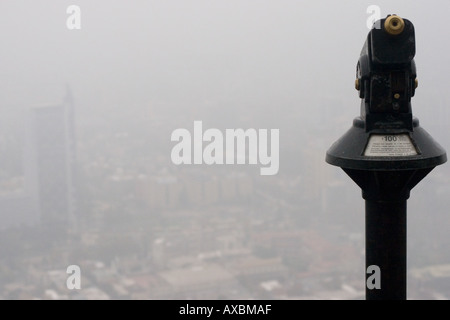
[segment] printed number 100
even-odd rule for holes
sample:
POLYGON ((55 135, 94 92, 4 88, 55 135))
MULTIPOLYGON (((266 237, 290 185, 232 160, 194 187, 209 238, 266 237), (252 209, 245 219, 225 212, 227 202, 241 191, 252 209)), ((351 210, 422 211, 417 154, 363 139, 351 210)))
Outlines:
POLYGON ((385 136, 384 135, 383 140, 389 142, 393 142, 397 141, 398 137, 396 136, 391 135, 389 136, 385 136))

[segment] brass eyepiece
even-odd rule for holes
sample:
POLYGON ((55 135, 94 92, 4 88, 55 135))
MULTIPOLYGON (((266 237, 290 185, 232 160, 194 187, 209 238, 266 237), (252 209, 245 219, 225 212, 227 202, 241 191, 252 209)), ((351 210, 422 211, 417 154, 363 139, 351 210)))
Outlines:
POLYGON ((384 27, 385 31, 392 35, 398 35, 402 33, 404 29, 405 25, 405 24, 404 20, 400 17, 396 15, 391 15, 385 20, 384 27))

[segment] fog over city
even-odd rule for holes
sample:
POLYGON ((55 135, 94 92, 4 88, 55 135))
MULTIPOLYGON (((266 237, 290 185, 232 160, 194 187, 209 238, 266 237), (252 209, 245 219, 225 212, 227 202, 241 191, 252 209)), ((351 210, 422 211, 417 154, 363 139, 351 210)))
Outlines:
MULTIPOLYGON (((380 8, 380 19, 394 13, 411 21, 415 25, 418 87, 412 101, 413 115, 443 148, 450 151, 448 85, 450 46, 448 42, 450 3, 443 1, 391 1, 147 0, 47 1, 3 0, 0 7, 0 299, 364 299, 365 281, 364 241, 364 204, 359 187, 340 169, 324 162, 327 149, 350 127, 360 111, 360 100, 354 85, 357 60, 369 31, 368 21, 380 8), (251 129, 257 145, 230 156, 229 135, 240 130, 251 129), (174 158, 174 149, 188 133, 192 143, 191 154, 174 158), (70 288, 68 266, 77 266, 81 271, 81 288, 70 288), (214 152, 201 153, 213 137, 224 141, 214 152), (199 145, 194 141, 197 133, 205 135, 199 145)), ((412 192, 408 204, 408 299, 450 299, 450 169, 448 164, 435 168, 412 192)))

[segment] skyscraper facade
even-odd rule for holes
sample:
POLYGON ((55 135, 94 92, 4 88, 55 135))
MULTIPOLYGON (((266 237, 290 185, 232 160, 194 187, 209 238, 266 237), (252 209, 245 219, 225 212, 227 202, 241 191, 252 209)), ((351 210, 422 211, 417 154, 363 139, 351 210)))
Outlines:
POLYGON ((25 157, 25 178, 29 193, 37 204, 37 208, 42 225, 51 229, 67 230, 75 227, 75 189, 74 174, 76 161, 73 107, 72 97, 69 92, 62 104, 54 105, 44 105, 31 108, 28 130, 28 136, 25 157))

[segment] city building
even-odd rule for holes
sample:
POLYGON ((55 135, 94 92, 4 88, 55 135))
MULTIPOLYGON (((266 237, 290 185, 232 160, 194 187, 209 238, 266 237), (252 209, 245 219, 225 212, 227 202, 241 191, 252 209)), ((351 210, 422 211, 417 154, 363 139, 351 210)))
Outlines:
POLYGON ((43 105, 31 107, 28 121, 26 143, 24 155, 25 167, 25 186, 26 192, 35 202, 42 225, 54 230, 67 230, 68 227, 75 228, 75 186, 74 175, 76 163, 73 104, 73 100, 69 92, 63 103, 54 105, 43 105))

